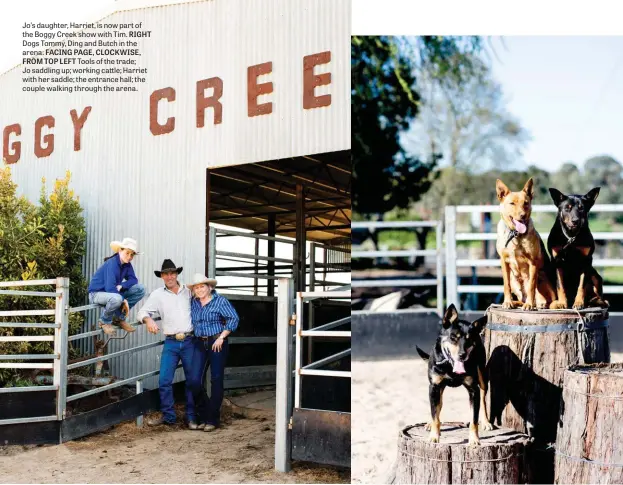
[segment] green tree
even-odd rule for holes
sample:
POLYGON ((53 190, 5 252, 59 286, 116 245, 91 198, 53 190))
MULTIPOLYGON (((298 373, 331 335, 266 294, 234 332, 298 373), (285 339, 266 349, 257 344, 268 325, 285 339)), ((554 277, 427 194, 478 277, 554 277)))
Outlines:
POLYGON ((354 186, 353 205, 356 212, 362 214, 385 213, 396 207, 405 208, 416 194, 426 191, 430 185, 429 174, 434 165, 434 160, 422 161, 406 156, 398 138, 402 130, 407 129, 411 120, 417 115, 419 96, 414 87, 415 79, 412 73, 412 62, 402 54, 396 41, 391 37, 355 37, 351 40, 352 117, 353 182, 354 186))
MULTIPOLYGON (((11 173, 9 167, 0 169, 0 281, 40 280, 66 276, 70 277, 70 305, 85 304, 86 286, 81 266, 85 250, 86 233, 79 200, 69 188, 70 174, 61 180, 57 180, 50 195, 46 197, 44 180, 38 207, 23 197, 17 197, 17 186, 11 179, 11 173)), ((55 307, 55 299, 26 296, 0 296, 0 310, 31 310, 55 307)), ((13 342, 0 344, 0 354, 53 354, 52 342, 13 342)), ((9 336, 32 335, 49 335, 51 330, 26 328, 2 328, 2 334, 9 336)), ((21 317, 0 317, 0 321, 19 322, 53 322, 53 317, 21 317)), ((0 387, 19 377, 20 373, 14 370, 0 369, 0 387)), ((70 333, 77 333, 84 320, 83 313, 70 314, 70 333)), ((21 289, 50 291, 50 286, 14 288, 21 289)))

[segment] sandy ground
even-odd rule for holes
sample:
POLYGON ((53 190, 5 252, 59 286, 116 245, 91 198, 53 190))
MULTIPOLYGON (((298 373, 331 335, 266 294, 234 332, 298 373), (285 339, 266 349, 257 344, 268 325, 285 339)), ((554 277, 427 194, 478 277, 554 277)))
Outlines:
MULTIPOLYGON (((274 412, 265 395, 249 395, 246 399, 255 409, 224 407, 224 426, 213 432, 191 431, 180 425, 176 428, 150 427, 137 428, 134 422, 123 423, 105 432, 56 446, 0 447, 0 483, 303 483, 350 483, 350 471, 307 463, 294 462, 292 472, 285 474, 274 471, 274 412)), ((182 415, 182 408, 178 408, 178 421, 182 415)))
MULTIPOLYGON (((418 358, 409 360, 361 361, 352 361, 352 483, 385 483, 397 456, 397 438, 399 430, 407 425, 431 420, 428 393, 427 364, 418 358)), ((467 392, 462 388, 448 388, 444 393, 444 402, 441 415, 441 421, 468 421, 470 415, 467 392)))
MULTIPOLYGON (((428 394, 427 363, 418 358, 406 360, 352 361, 352 483, 386 483, 397 457, 397 439, 399 430, 408 425, 431 420, 428 394)), ((449 421, 467 422, 470 418, 468 395, 464 388, 447 388, 444 393, 443 406, 441 416, 442 422, 449 421)), ((623 362, 623 353, 613 353, 610 362, 623 362)))

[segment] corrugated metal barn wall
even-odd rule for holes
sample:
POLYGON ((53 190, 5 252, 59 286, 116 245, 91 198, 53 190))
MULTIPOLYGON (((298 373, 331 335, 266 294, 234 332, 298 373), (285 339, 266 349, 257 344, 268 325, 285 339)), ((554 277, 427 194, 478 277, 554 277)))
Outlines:
MULTIPOLYGON (((339 0, 213 0, 116 12, 101 20, 106 23, 143 23, 142 29, 151 31, 151 38, 138 39, 142 54, 139 67, 148 68, 145 84, 136 84, 139 93, 23 93, 21 66, 0 76, 0 128, 16 123, 21 124, 21 159, 11 166, 20 193, 37 202, 43 176, 48 189, 68 170, 72 173, 71 186, 79 196, 85 211, 88 238, 84 272, 88 279, 110 252, 109 242, 130 236, 138 240, 141 253, 133 263, 140 281, 151 291, 161 283, 152 273, 166 257, 185 268, 184 277, 204 270, 205 182, 206 167, 251 163, 350 148, 350 1, 339 0), (331 72, 331 85, 316 88, 316 96, 331 93, 331 106, 303 110, 303 56, 331 51, 331 63, 317 66, 314 73, 331 72), (205 127, 196 127, 196 81, 217 76, 223 80, 222 123, 214 126, 212 109, 206 110, 205 127), (272 81, 274 92, 258 99, 259 103, 273 101, 273 113, 249 118, 247 102, 247 67, 272 61, 272 73, 258 78, 259 83, 272 81), (175 115, 175 130, 156 137, 150 131, 149 99, 152 92, 169 86, 176 90, 175 102, 159 102, 159 123, 175 115), (46 115, 55 116, 54 151, 49 157, 35 158, 33 146, 35 120, 46 115), (87 106, 93 107, 82 130, 80 151, 74 151, 74 131, 69 111, 75 109, 79 116, 87 106)), ((156 368, 160 347, 113 360, 113 372, 120 376, 133 375, 156 368)), ((125 339, 112 342, 110 351, 157 340, 142 328, 125 339)))

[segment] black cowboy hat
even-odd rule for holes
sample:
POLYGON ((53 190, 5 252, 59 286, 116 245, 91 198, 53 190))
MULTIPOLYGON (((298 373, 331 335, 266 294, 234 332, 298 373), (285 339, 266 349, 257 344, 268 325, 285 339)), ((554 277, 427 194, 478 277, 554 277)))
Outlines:
POLYGON ((177 268, 173 262, 169 259, 165 259, 163 263, 160 271, 154 271, 155 275, 159 278, 160 278, 162 273, 165 272, 171 272, 176 271, 178 275, 183 271, 183 267, 181 267, 177 268))

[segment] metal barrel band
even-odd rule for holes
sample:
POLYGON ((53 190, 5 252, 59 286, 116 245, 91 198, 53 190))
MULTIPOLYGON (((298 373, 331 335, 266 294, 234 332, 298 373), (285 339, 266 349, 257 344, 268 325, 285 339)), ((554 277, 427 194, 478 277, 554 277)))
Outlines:
POLYGON ((524 455, 524 453, 516 454, 512 454, 512 453, 507 456, 493 459, 473 460, 453 460, 441 459, 423 456, 417 455, 399 450, 399 452, 403 455, 426 460, 439 462, 458 463, 476 463, 493 462, 504 461, 516 457, 520 457, 524 455))
POLYGON ((608 467, 623 468, 623 464, 613 463, 608 463, 592 460, 585 458, 568 455, 557 450, 555 450, 555 454, 563 457, 572 461, 589 463, 590 464, 599 466, 608 467))
POLYGON ((554 332, 577 331, 582 332, 600 329, 607 328, 609 324, 609 320, 607 319, 602 321, 588 322, 583 322, 583 321, 565 324, 533 325, 511 325, 503 323, 488 323, 485 328, 494 331, 502 331, 514 333, 537 333, 554 332))

